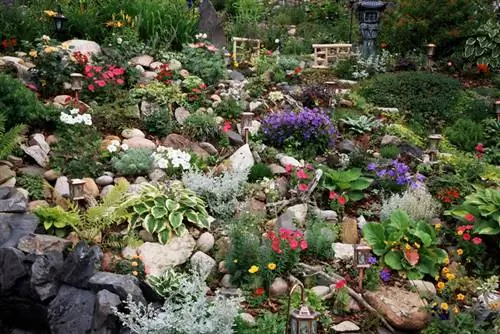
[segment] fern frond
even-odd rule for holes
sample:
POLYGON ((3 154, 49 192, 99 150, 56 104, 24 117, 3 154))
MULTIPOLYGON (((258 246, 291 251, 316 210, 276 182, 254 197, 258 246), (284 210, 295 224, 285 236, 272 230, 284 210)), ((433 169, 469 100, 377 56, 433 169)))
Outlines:
POLYGON ((86 220, 89 227, 97 228, 102 231, 104 229, 110 226, 126 216, 126 209, 121 206, 127 194, 128 186, 127 182, 119 182, 103 199, 102 204, 89 208, 86 214, 86 220))
MULTIPOLYGON (((0 159, 5 159, 16 147, 19 143, 21 137, 21 133, 24 131, 25 127, 24 125, 17 125, 12 128, 6 132, 2 134, 0 130, 0 159)), ((0 124, 4 125, 3 124, 0 119, 0 124)))
POLYGON ((5 129, 5 125, 7 118, 8 117, 4 114, 6 113, 0 112, 0 135, 4 133, 5 129))

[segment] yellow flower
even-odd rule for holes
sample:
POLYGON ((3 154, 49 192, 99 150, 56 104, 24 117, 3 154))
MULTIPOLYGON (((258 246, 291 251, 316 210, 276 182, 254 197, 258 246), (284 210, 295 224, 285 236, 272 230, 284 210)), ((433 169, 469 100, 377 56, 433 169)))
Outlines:
POLYGON ((463 254, 463 250, 461 249, 457 249, 456 253, 457 251, 457 255, 461 256, 463 254))
POLYGON ((406 244, 405 247, 406 250, 411 250, 412 247, 408 244, 406 244))
POLYGON ((441 306, 441 309, 446 311, 446 309, 447 311, 449 307, 447 303, 441 303, 440 308, 441 306))
POLYGON ((434 228, 439 230, 440 228, 441 230, 442 224, 438 223, 434 225, 434 228))
POLYGON ((437 285, 438 289, 443 289, 445 287, 445 283, 443 282, 438 282, 437 285))
POLYGON ((276 268, 276 264, 274 263, 269 263, 267 266, 269 270, 275 270, 276 268))
POLYGON ((447 273, 446 276, 447 280, 451 280, 455 279, 455 275, 451 273, 447 273))
POLYGON ((44 12, 47 16, 51 17, 55 17, 57 14, 57 13, 51 10, 45 10, 44 12))
POLYGON ((441 276, 437 275, 434 277, 435 281, 438 281, 440 277, 441 276))
POLYGON ((442 270, 442 274, 446 274, 449 273, 449 269, 446 267, 445 266, 442 270))
POLYGON ((57 51, 57 48, 50 46, 48 46, 44 48, 44 52, 48 54, 53 52, 57 51))
POLYGON ((414 245, 418 250, 420 248, 420 244, 415 242, 414 245))
POLYGON ((61 49, 65 50, 69 50, 69 44, 67 42, 63 42, 60 46, 61 49))
POLYGON ((456 305, 453 309, 453 312, 456 314, 460 312, 460 310, 456 305))
POLYGON ((132 275, 137 276, 138 274, 138 272, 136 271, 132 271, 132 275))
POLYGON ((462 294, 460 293, 456 295, 456 299, 459 301, 463 301, 465 298, 466 297, 462 294))
POLYGON ((115 27, 116 27, 120 28, 124 26, 123 22, 119 21, 117 23, 116 21, 115 27))
POLYGON ((36 50, 32 50, 29 52, 29 56, 35 58, 36 58, 38 54, 36 50))
POLYGON ((461 236, 462 234, 463 236, 464 231, 460 230, 458 232, 457 230, 457 235, 461 236))
POLYGON ((403 239, 406 241, 408 241, 408 238, 405 236, 403 239))
POLYGON ((248 272, 252 274, 257 272, 259 271, 259 267, 255 265, 252 265, 248 271, 248 272))
POLYGON ((136 267, 138 266, 138 263, 136 261, 132 261, 134 262, 131 262, 131 266, 136 267))

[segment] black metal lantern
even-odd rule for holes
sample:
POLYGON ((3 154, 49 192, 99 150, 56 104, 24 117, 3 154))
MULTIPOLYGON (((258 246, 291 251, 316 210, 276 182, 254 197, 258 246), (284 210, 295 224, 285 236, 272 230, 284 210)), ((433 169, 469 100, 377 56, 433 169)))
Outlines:
POLYGON ((381 14, 385 9, 387 7, 388 3, 376 0, 365 0, 357 3, 356 8, 358 15, 363 42, 361 54, 365 59, 376 54, 375 44, 380 28, 380 20, 381 14))
POLYGON ((304 288, 301 284, 297 284, 292 287, 290 292, 288 304, 288 309, 287 313, 289 317, 286 330, 286 334, 317 334, 317 320, 319 313, 309 308, 305 305, 304 288), (290 308, 291 298, 294 291, 299 286, 301 290, 301 302, 299 308, 290 312, 290 308))
POLYGON ((85 192, 84 187, 86 183, 84 180, 78 179, 71 179, 70 184, 70 197, 73 201, 77 201, 85 199, 85 192))
POLYGON ((353 245, 354 251, 354 263, 355 267, 359 269, 358 284, 359 292, 364 291, 362 286, 364 275, 364 270, 371 267, 369 260, 371 256, 371 252, 372 248, 370 246, 362 244, 353 245))
POLYGON ((64 29, 64 22, 68 19, 63 15, 61 6, 59 5, 58 4, 57 14, 53 17, 55 29, 56 34, 57 33, 61 33, 64 29))
POLYGON ((245 143, 248 143, 249 137, 249 132, 252 125, 252 121, 253 119, 254 113, 250 112, 244 112, 242 113, 241 124, 241 128, 242 134, 244 134, 245 139, 245 143))

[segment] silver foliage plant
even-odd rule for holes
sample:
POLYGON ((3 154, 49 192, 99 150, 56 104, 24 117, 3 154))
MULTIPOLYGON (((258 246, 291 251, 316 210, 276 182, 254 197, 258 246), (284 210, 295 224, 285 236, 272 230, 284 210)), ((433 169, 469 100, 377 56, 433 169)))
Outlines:
POLYGON ((234 322, 240 308, 241 298, 232 297, 227 298, 217 293, 215 297, 207 296, 208 287, 202 277, 196 273, 179 278, 178 292, 166 297, 164 305, 160 308, 156 307, 151 304, 145 305, 133 301, 130 295, 124 305, 129 312, 123 313, 114 308, 114 313, 119 317, 120 321, 134 333, 139 334, 228 334, 233 333, 234 322), (178 299, 180 293, 184 298, 178 299))
POLYGON ((381 221, 386 221, 393 212, 399 209, 405 212, 415 221, 423 220, 428 221, 433 218, 438 216, 441 208, 440 203, 436 201, 424 186, 413 188, 409 187, 406 191, 401 194, 394 194, 387 200, 383 200, 380 216, 381 221))
POLYGON ((188 171, 183 174, 182 179, 185 186, 193 191, 207 202, 210 213, 216 217, 223 219, 233 217, 237 203, 237 197, 242 195, 245 183, 248 177, 249 169, 230 171, 223 172, 221 175, 216 176, 212 174, 207 174, 197 171, 188 171))

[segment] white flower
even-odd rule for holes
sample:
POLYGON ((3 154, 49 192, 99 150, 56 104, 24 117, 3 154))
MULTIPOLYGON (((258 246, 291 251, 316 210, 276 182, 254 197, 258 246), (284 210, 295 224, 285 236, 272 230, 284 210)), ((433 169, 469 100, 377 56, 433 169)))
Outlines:
POLYGON ((111 153, 112 153, 117 151, 117 147, 114 145, 111 144, 107 146, 107 150, 111 153))
POLYGON ((43 35, 41 39, 46 42, 50 41, 51 40, 49 36, 45 35, 43 35))
POLYGON ((111 145, 118 147, 120 146, 120 142, 117 140, 112 140, 111 143, 111 145))
POLYGON ((207 39, 207 37, 208 37, 206 33, 203 33, 201 37, 203 39, 207 39))
POLYGON ((280 41, 277 37, 277 39, 275 39, 275 43, 278 44, 280 43, 280 41))
POLYGON ((79 113, 79 109, 78 108, 74 108, 70 110, 70 114, 74 115, 79 113))
POLYGON ((126 144, 122 144, 120 147, 122 151, 127 151, 129 148, 130 147, 126 144))
POLYGON ((117 44, 121 45, 123 41, 123 39, 119 37, 118 39, 117 37, 117 44))
POLYGON ((169 163, 167 162, 169 161, 163 158, 161 158, 157 160, 157 164, 159 168, 164 169, 166 169, 167 168, 169 163))

